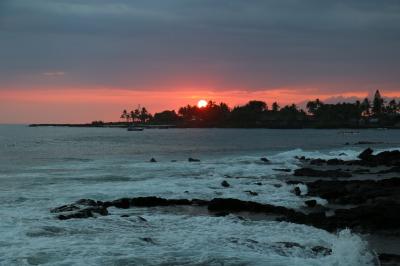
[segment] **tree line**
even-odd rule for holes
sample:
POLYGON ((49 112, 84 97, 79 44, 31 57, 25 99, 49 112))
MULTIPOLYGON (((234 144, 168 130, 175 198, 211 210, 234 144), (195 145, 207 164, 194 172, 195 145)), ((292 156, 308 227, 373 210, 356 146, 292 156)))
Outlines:
POLYGON ((400 103, 393 99, 387 102, 377 90, 372 100, 366 98, 362 101, 357 101, 353 103, 343 103, 330 104, 324 103, 318 99, 310 101, 306 104, 306 111, 293 104, 281 107, 277 102, 273 102, 270 107, 263 101, 254 100, 250 101, 244 105, 231 108, 225 103, 217 103, 213 101, 209 101, 207 106, 200 108, 195 105, 187 105, 179 108, 177 113, 175 110, 167 110, 153 114, 149 113, 145 107, 135 109, 131 111, 123 110, 121 117, 127 123, 163 125, 174 125, 180 127, 215 127, 284 128, 301 128, 305 127, 318 128, 361 127, 391 127, 396 125, 400 125, 400 103))

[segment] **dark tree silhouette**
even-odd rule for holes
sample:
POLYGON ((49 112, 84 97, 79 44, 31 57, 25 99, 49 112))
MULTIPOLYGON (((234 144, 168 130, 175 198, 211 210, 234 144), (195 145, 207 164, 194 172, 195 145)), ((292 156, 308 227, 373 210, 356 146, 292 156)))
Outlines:
POLYGON ((369 99, 365 98, 362 102, 327 104, 317 99, 306 104, 307 113, 303 110, 298 108, 295 104, 285 106, 281 108, 277 102, 272 103, 272 109, 268 111, 268 106, 266 102, 254 100, 240 106, 236 106, 232 109, 225 103, 217 103, 213 101, 209 101, 205 107, 201 108, 195 105, 187 105, 180 108, 177 114, 174 110, 157 113, 152 117, 145 107, 135 109, 129 113, 125 109, 120 117, 122 118, 145 124, 170 124, 183 127, 246 127, 253 128, 257 127, 276 128, 299 128, 303 127, 324 128, 355 127, 376 127, 400 125, 400 103, 393 99, 386 105, 384 100, 379 91, 376 91, 373 102, 372 107, 369 99))
POLYGON ((384 109, 384 101, 378 89, 375 93, 373 101, 373 104, 372 111, 375 116, 377 116, 381 115, 384 109))
POLYGON ((279 104, 276 102, 275 101, 272 105, 272 111, 274 112, 278 112, 280 108, 279 104))
POLYGON ((126 119, 126 122, 129 123, 130 116, 129 115, 129 114, 126 109, 124 109, 120 117, 122 119, 126 119))

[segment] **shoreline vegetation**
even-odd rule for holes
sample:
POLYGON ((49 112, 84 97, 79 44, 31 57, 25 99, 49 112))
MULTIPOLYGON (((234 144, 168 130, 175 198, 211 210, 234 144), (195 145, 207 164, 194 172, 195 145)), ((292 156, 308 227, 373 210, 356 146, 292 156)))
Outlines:
POLYGON ((189 105, 179 108, 178 113, 174 110, 167 110, 153 114, 149 113, 145 107, 135 109, 131 111, 124 110, 119 118, 125 121, 112 122, 94 121, 90 123, 76 124, 55 123, 45 124, 31 124, 30 127, 45 126, 82 127, 118 127, 125 128, 133 125, 138 127, 151 128, 263 128, 290 129, 313 128, 315 129, 342 128, 360 129, 365 128, 387 128, 400 129, 400 101, 392 100, 386 101, 377 89, 372 100, 366 98, 362 101, 357 101, 353 103, 345 103, 327 104, 317 99, 306 104, 306 111, 293 104, 282 107, 275 101, 270 108, 266 102, 256 100, 250 101, 244 105, 231 108, 225 103, 218 103, 211 101, 204 107, 189 105))

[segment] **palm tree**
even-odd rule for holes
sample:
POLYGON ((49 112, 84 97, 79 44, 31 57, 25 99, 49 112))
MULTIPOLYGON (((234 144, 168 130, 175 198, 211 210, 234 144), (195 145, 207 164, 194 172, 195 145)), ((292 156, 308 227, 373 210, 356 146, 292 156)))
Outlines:
POLYGON ((126 121, 128 124, 130 117, 126 109, 124 109, 120 117, 122 119, 126 119, 126 121))
POLYGON ((140 119, 140 112, 139 108, 141 107, 139 107, 133 111, 133 116, 135 120, 140 119))
POLYGON ((148 119, 149 118, 149 114, 146 108, 144 107, 143 106, 140 112, 139 117, 139 118, 141 122, 141 123, 145 123, 148 119))
POLYGON ((132 121, 133 124, 137 118, 137 116, 135 112, 134 111, 130 111, 130 118, 132 121))

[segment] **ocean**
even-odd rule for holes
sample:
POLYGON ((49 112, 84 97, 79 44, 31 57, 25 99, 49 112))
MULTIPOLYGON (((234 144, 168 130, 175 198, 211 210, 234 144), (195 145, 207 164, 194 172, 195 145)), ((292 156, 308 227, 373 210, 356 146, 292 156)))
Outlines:
MULTIPOLYGON (((124 197, 155 196, 167 198, 195 198, 209 200, 216 197, 228 197, 265 203, 297 209, 302 208, 307 197, 300 198, 292 193, 293 186, 285 184, 282 172, 274 170, 278 168, 293 169, 299 167, 295 156, 351 159, 368 146, 355 144, 360 141, 372 141, 374 150, 386 150, 400 147, 400 134, 394 130, 375 129, 359 130, 333 130, 223 129, 146 129, 141 132, 131 132, 116 128, 102 128, 30 127, 19 125, 0 125, 0 265, 353 265, 374 265, 374 252, 362 237, 347 230, 331 233, 309 226, 263 219, 244 219, 232 214, 221 217, 211 216, 207 212, 181 208, 151 208, 109 209, 111 215, 87 219, 57 220, 50 209, 84 198, 99 200, 111 200, 124 197), (309 248, 315 246, 324 246, 332 249, 332 254, 327 256, 313 254, 309 248), (287 249, 278 243, 294 242, 306 247, 287 249), (231 186, 227 189, 221 186, 222 180, 228 180, 231 186), (263 156, 272 162, 267 164, 259 160, 263 156), (199 159, 201 162, 188 162, 189 157, 199 159), (248 194, 248 190, 258 192, 256 196, 248 194), (151 163, 150 158, 155 158, 157 162, 151 163)), ((313 197, 323 206, 325 200, 313 197)))

